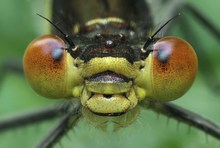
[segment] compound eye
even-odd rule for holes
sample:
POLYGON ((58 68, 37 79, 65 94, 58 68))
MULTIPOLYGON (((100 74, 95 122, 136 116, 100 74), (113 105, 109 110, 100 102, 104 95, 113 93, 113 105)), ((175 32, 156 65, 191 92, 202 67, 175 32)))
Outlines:
POLYGON ((64 48, 65 44, 63 40, 58 37, 54 35, 45 35, 32 41, 27 48, 23 59, 23 65, 25 74, 30 84, 35 91, 40 94, 47 97, 58 98, 67 96, 66 83, 67 80, 66 75, 66 69, 67 65, 66 58, 67 54, 64 48))
POLYGON ((159 100, 171 100, 179 98, 181 96, 189 89, 193 82, 197 71, 198 64, 197 57, 193 49, 190 44, 183 40, 179 38, 173 37, 166 37, 159 40, 153 45, 152 64, 152 88, 153 98, 159 100))

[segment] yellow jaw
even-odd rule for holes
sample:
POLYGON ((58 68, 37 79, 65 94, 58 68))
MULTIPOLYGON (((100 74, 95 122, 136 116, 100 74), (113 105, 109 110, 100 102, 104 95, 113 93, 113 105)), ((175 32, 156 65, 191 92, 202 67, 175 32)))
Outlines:
POLYGON ((82 105, 88 107, 92 111, 96 113, 105 114, 110 114, 121 113, 125 112, 130 109, 134 108, 138 102, 138 98, 135 92, 133 85, 133 81, 139 74, 138 67, 140 67, 140 63, 135 63, 131 64, 124 58, 108 57, 103 58, 96 58, 92 59, 88 62, 80 65, 78 69, 82 69, 82 75, 85 79, 85 83, 83 91, 81 97, 80 95, 82 105), (104 74, 91 80, 91 78, 104 72, 116 73, 113 75, 109 74, 104 74), (119 76, 123 76, 127 78, 127 81, 123 80, 124 79, 119 76))

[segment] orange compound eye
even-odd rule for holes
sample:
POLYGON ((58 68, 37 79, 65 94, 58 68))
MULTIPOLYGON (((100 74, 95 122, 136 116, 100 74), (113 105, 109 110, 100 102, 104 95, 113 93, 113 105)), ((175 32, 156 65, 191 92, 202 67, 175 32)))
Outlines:
POLYGON ((45 35, 31 42, 27 48, 23 59, 23 65, 25 74, 30 84, 35 91, 43 96, 55 98, 65 97, 69 96, 71 92, 67 89, 67 54, 64 48, 65 44, 63 40, 58 37, 54 35, 45 35))
POLYGON ((158 100, 163 100, 167 101, 176 99, 183 95, 191 86, 194 80, 197 70, 198 64, 197 57, 193 49, 190 44, 183 40, 179 38, 173 37, 166 37, 157 41, 153 46, 153 54, 151 54, 151 83, 152 91, 151 98, 158 100))

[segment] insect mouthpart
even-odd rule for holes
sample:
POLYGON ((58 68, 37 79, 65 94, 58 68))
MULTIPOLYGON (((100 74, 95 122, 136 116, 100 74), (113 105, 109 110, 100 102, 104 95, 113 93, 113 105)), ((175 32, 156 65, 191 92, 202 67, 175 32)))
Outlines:
POLYGON ((95 57, 89 60, 88 62, 82 63, 81 68, 82 68, 81 75, 84 79, 84 87, 81 94, 80 98, 82 105, 89 109, 91 111, 97 114, 108 115, 113 115, 120 114, 126 112, 130 110, 136 106, 138 102, 138 96, 136 95, 134 82, 136 78, 140 73, 139 68, 141 62, 135 62, 131 63, 124 57, 115 57, 110 56, 106 57, 95 57))
POLYGON ((108 115, 114 116, 122 114, 126 112, 130 109, 135 107, 137 105, 138 99, 136 95, 132 83, 133 85, 133 79, 127 77, 121 74, 111 71, 104 71, 93 75, 85 79, 85 86, 82 93, 81 100, 83 106, 85 106, 91 111, 99 115, 108 115))
POLYGON ((91 92, 84 88, 82 97, 81 99, 83 106, 87 107, 89 110, 97 114, 102 115, 109 115, 113 116, 117 115, 122 114, 133 108, 137 105, 138 101, 133 89, 132 88, 129 92, 117 94, 105 94, 95 93, 91 92))
MULTIPOLYGON (((87 90, 93 93, 106 94, 106 95, 117 94, 125 93, 129 91, 132 87, 132 79, 126 77, 121 74, 118 74, 114 72, 110 71, 106 71, 96 74, 93 75, 85 80, 85 85, 87 90)), ((108 96, 107 98, 109 98, 108 96)))
POLYGON ((111 83, 118 82, 128 82, 132 80, 132 79, 126 77, 120 74, 115 73, 115 72, 110 71, 106 71, 104 72, 103 72, 96 74, 92 76, 87 79, 89 81, 107 82, 111 83))

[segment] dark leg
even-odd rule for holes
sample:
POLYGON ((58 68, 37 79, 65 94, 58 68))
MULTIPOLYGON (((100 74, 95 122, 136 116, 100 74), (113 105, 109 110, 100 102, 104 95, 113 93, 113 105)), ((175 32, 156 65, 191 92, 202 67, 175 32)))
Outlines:
POLYGON ((1 132, 26 125, 31 124, 35 124, 41 122, 45 120, 50 120, 50 119, 62 116, 60 120, 56 126, 50 131, 46 137, 41 140, 37 146, 37 147, 42 148, 46 148, 51 147, 62 138, 69 129, 73 127, 77 120, 81 115, 80 105, 79 101, 71 100, 73 101, 69 101, 64 104, 57 106, 52 106, 44 108, 38 111, 15 117, 1 121, 0 122, 0 130, 1 132))
POLYGON ((73 99, 62 104, 57 105, 53 105, 45 107, 41 109, 39 109, 30 113, 14 117, 12 117, 8 119, 0 119, 0 130, 1 132, 12 129, 18 127, 25 126, 23 125, 33 124, 44 121, 45 120, 49 120, 57 117, 62 116, 65 114, 74 114, 79 111, 80 104, 78 100, 73 99))
POLYGON ((31 113, 25 114, 27 115, 22 115, 14 117, 0 121, 0 130, 1 132, 12 129, 18 127, 30 124, 34 124, 45 120, 49 120, 53 118, 57 117, 61 115, 61 113, 57 108, 56 106, 49 106, 51 107, 46 107, 37 111, 31 113))
POLYGON ((50 148, 58 142, 60 141, 60 140, 69 130, 70 129, 74 127, 77 121, 81 115, 81 112, 79 106, 78 107, 76 106, 72 111, 64 115, 54 128, 38 143, 36 147, 39 148, 50 148))
POLYGON ((199 115, 187 110, 180 107, 176 105, 169 103, 163 103, 153 102, 143 101, 143 107, 150 109, 160 114, 162 114, 168 117, 170 117, 182 122, 199 129, 212 136, 218 139, 220 139, 220 126, 219 126, 208 120, 199 115))

